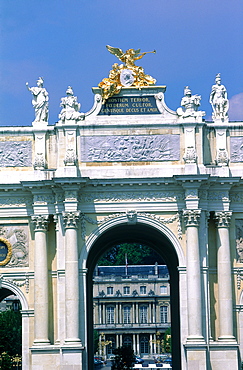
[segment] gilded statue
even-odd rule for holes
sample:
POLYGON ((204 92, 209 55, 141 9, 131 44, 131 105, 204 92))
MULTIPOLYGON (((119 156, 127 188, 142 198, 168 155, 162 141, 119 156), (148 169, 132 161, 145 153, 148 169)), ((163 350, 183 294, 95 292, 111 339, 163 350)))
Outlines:
POLYGON ((102 91, 103 104, 109 97, 119 93, 122 87, 128 87, 133 86, 140 89, 144 86, 153 85, 156 83, 156 80, 152 77, 144 73, 144 69, 141 67, 135 65, 135 61, 141 59, 145 55, 149 53, 154 53, 157 51, 147 52, 140 53, 140 49, 129 49, 124 53, 120 48, 116 48, 106 45, 109 52, 117 57, 124 64, 118 65, 118 63, 114 63, 110 72, 108 78, 104 78, 98 85, 102 91))

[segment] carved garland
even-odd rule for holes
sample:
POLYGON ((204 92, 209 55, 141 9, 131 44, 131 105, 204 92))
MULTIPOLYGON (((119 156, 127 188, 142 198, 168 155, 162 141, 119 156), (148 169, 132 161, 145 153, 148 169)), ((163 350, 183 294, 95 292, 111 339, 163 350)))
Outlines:
POLYGON ((81 228, 81 235, 83 240, 85 240, 86 236, 86 222, 87 222, 93 225, 99 225, 112 219, 117 218, 123 216, 127 216, 128 220, 128 222, 133 223, 137 222, 136 221, 137 216, 147 217, 158 221, 163 224, 168 224, 177 221, 177 225, 178 237, 180 239, 182 239, 182 233, 181 222, 179 213, 177 213, 170 218, 165 218, 161 216, 155 214, 147 213, 143 213, 137 212, 133 210, 130 210, 125 213, 125 212, 116 213, 108 215, 97 221, 88 216, 83 213, 80 214, 81 228))
POLYGON ((29 292, 29 277, 26 273, 25 281, 21 280, 21 282, 14 279, 8 279, 4 278, 4 277, 1 273, 0 278, 0 289, 2 285, 3 280, 5 282, 11 283, 9 284, 14 284, 15 286, 20 287, 25 286, 26 293, 28 294, 29 292))

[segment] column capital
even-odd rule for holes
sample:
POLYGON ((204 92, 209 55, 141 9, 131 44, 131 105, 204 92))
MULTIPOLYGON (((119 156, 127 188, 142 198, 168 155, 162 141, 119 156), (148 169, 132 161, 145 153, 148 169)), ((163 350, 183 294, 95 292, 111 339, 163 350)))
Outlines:
POLYGON ((74 211, 76 212, 63 212, 62 215, 64 223, 64 225, 65 229, 70 228, 77 228, 78 226, 77 224, 80 217, 80 212, 78 211, 74 211))
POLYGON ((216 222, 217 227, 223 227, 225 228, 230 226, 231 216, 232 218, 232 212, 230 211, 216 211, 214 217, 214 218, 216 222))
POLYGON ((47 231, 47 229, 49 221, 48 218, 50 217, 47 215, 32 215, 31 217, 31 221, 34 226, 34 231, 47 231))
POLYGON ((184 221, 186 227, 194 226, 198 227, 199 226, 199 222, 201 213, 201 209, 184 209, 182 214, 184 221))

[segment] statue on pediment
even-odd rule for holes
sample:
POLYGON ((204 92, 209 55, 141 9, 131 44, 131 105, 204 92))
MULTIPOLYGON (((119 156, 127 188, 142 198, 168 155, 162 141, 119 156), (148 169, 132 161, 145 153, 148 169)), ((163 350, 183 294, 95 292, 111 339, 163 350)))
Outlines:
POLYGON ((103 103, 110 97, 114 95, 119 93, 122 87, 136 87, 140 89, 144 86, 154 85, 157 82, 154 78, 144 73, 144 69, 141 67, 135 65, 135 61, 141 59, 145 55, 149 53, 154 53, 157 51, 147 52, 140 53, 141 49, 129 49, 124 52, 119 48, 115 48, 108 45, 106 47, 111 54, 115 55, 118 59, 125 64, 118 65, 118 63, 113 64, 112 69, 109 74, 108 78, 104 78, 98 85, 102 91, 102 95, 103 103))
POLYGON ((48 121, 49 107, 49 98, 47 90, 43 87, 44 81, 42 77, 39 77, 38 81, 37 79, 37 87, 29 87, 28 81, 26 84, 27 88, 32 94, 33 95, 32 104, 35 110, 35 122, 39 122, 43 121, 46 122, 48 121))
POLYGON ((60 107, 61 105, 62 109, 59 115, 59 119, 62 121, 69 120, 79 120, 83 119, 83 114, 79 112, 81 106, 78 102, 77 98, 78 97, 74 96, 73 90, 71 86, 68 86, 68 87, 66 91, 67 96, 62 98, 61 97, 61 102, 60 107))
POLYGON ((212 118, 215 120, 219 119, 223 119, 227 117, 227 113, 229 108, 229 102, 227 98, 227 92, 225 86, 221 84, 221 79, 220 74, 221 73, 217 74, 215 79, 215 83, 212 87, 211 93, 210 96, 210 103, 212 106, 213 111, 212 118))
POLYGON ((200 111, 198 111, 199 105, 200 107, 201 96, 197 95, 192 95, 191 90, 187 85, 184 89, 184 96, 181 101, 181 107, 177 109, 177 113, 180 117, 184 118, 191 117, 201 117, 206 114, 204 113, 206 112, 200 111))

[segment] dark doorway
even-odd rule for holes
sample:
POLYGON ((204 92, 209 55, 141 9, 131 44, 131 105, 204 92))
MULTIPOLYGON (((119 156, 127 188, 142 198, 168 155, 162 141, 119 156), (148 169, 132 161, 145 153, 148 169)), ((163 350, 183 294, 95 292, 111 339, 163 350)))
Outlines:
POLYGON ((88 271, 87 278, 87 285, 86 289, 87 295, 87 321, 88 359, 88 368, 93 370, 93 285, 92 281, 93 277, 93 272, 98 261, 105 252, 115 244, 129 242, 131 243, 136 242, 146 244, 160 254, 168 268, 170 276, 171 296, 170 295, 171 305, 171 320, 173 368, 177 370, 181 369, 180 336, 179 299, 179 284, 178 261, 177 255, 173 246, 167 237, 158 230, 150 226, 139 224, 133 225, 118 225, 101 235, 92 246, 87 259, 87 267, 88 271))

